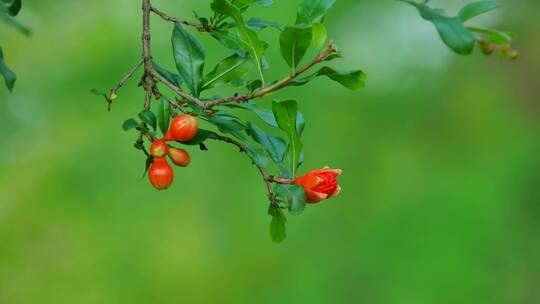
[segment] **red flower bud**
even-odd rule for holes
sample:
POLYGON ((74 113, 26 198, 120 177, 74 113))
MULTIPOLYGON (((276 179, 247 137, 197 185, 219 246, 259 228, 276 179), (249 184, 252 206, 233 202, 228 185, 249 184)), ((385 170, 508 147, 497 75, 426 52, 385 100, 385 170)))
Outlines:
POLYGON ((169 147, 164 140, 157 140, 152 143, 150 147, 150 154, 155 158, 162 158, 166 156, 168 152, 169 147))
POLYGON ((324 168, 311 171, 303 176, 296 178, 294 182, 303 187, 306 193, 307 203, 317 203, 325 199, 336 196, 340 193, 341 189, 337 181, 336 177, 341 175, 342 171, 339 169, 331 169, 328 167, 324 167, 324 168))
POLYGON ((180 148, 170 147, 168 153, 169 156, 172 161, 178 166, 182 167, 186 167, 190 164, 191 160, 190 156, 186 150, 180 148))
POLYGON ((168 189, 171 185, 173 181, 174 177, 174 173, 172 168, 167 161, 166 158, 155 158, 152 165, 149 169, 148 176, 151 183, 157 190, 163 190, 168 189))

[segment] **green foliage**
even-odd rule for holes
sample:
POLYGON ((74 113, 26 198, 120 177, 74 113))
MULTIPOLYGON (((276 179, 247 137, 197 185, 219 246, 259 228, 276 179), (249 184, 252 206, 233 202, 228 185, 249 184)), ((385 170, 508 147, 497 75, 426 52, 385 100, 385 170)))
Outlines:
POLYGON ((285 141, 281 138, 270 134, 266 132, 251 122, 249 122, 248 125, 251 134, 255 141, 264 146, 269 155, 276 164, 280 164, 284 161, 287 150, 287 145, 285 141))
POLYGON ((199 98, 203 82, 203 69, 205 62, 205 53, 203 48, 196 38, 186 31, 181 24, 177 23, 174 28, 172 38, 174 57, 178 71, 194 96, 199 98))
POLYGON ((181 76, 172 72, 171 72, 157 64, 158 63, 153 62, 153 66, 156 71, 168 81, 176 86, 180 88, 184 82, 181 76))
POLYGON ((460 18, 456 16, 452 17, 448 17, 443 10, 435 9, 423 4, 418 4, 417 8, 421 16, 435 25, 440 36, 444 43, 458 54, 467 55, 473 51, 475 43, 475 38, 472 32, 466 29, 460 18))
POLYGON ((168 131, 170 120, 171 114, 171 110, 169 101, 164 98, 161 98, 157 103, 158 110, 157 112, 158 124, 162 134, 164 134, 168 131))
POLYGON ((348 71, 339 71, 334 69, 330 67, 325 66, 320 69, 315 73, 309 76, 292 81, 289 85, 295 86, 299 86, 304 85, 316 78, 320 76, 325 76, 339 83, 347 88, 352 90, 356 90, 364 87, 365 85, 366 74, 362 70, 348 71))
POLYGON ((243 50, 247 52, 255 63, 261 80, 264 84, 264 78, 262 64, 263 53, 267 49, 268 44, 260 39, 255 31, 249 28, 246 24, 239 8, 225 0, 214 0, 211 6, 216 13, 225 15, 231 17, 236 23, 240 38, 240 44, 243 50))
POLYGON ((147 110, 140 112, 138 115, 141 120, 142 121, 148 125, 150 125, 155 131, 157 127, 157 118, 155 114, 152 111, 147 110))
POLYGON ((275 187, 275 192, 278 199, 285 203, 289 211, 293 215, 298 215, 302 214, 306 206, 306 194, 304 190, 301 186, 297 185, 293 185, 277 184, 275 187))
POLYGON ((237 54, 235 54, 229 57, 228 57, 222 61, 216 66, 212 72, 205 76, 204 84, 202 90, 210 89, 215 87, 221 85, 232 83, 234 85, 239 86, 244 83, 243 77, 252 69, 252 61, 246 57, 242 57, 237 54))
POLYGON ((280 42, 281 52, 282 56, 288 65, 294 70, 295 70, 302 59, 305 55, 307 50, 311 44, 312 40, 312 27, 287 26, 281 34, 280 38, 280 42))
POLYGON ((283 211, 279 208, 273 206, 269 206, 268 214, 272 216, 272 219, 270 225, 270 234, 273 241, 277 243, 281 243, 286 237, 286 224, 287 220, 283 211))
POLYGON ((327 40, 327 31, 325 26, 321 23, 313 23, 312 26, 312 32, 313 46, 318 50, 322 49, 325 45, 327 40))
POLYGON ((425 3, 422 4, 409 1, 405 1, 415 6, 418 10, 421 16, 434 24, 442 40, 447 46, 458 54, 467 55, 472 53, 477 42, 482 48, 485 54, 490 55, 495 49, 492 45, 503 45, 503 47, 497 48, 501 56, 515 59, 517 56, 517 52, 511 48, 510 44, 513 39, 511 34, 495 30, 473 27, 467 27, 464 23, 478 16, 487 13, 499 7, 494 1, 485 1, 473 2, 466 5, 460 10, 457 16, 448 16, 444 10, 432 8, 425 3), (480 36, 475 36, 475 32, 481 34, 480 36))
POLYGON ((5 83, 7 87, 10 91, 12 91, 16 80, 16 76, 12 70, 7 67, 4 61, 4 57, 2 48, 0 46, 0 74, 4 77, 5 83))
POLYGON ((302 152, 303 146, 297 131, 298 103, 294 100, 285 100, 283 101, 273 101, 272 106, 273 112, 279 127, 282 130, 288 135, 290 141, 290 145, 289 149, 291 154, 291 167, 292 175, 295 176, 296 170, 300 162, 300 156, 302 152))
POLYGON ((297 25, 302 24, 309 25, 313 23, 322 23, 324 17, 327 12, 336 2, 336 0, 304 0, 300 5, 298 9, 296 23, 297 25))
POLYGON ((458 14, 458 16, 463 23, 475 17, 488 12, 497 8, 499 6, 493 1, 482 1, 470 3, 466 5, 462 8, 458 14))

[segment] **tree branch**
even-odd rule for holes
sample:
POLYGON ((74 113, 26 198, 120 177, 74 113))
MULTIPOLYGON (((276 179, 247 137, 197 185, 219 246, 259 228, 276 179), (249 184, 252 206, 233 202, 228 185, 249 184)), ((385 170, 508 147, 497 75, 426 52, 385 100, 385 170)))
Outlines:
POLYGON ((244 101, 248 101, 252 99, 263 97, 280 89, 284 87, 299 76, 309 70, 317 64, 322 62, 329 54, 337 52, 334 43, 331 41, 325 50, 317 56, 310 62, 301 68, 293 72, 289 75, 283 79, 272 85, 268 87, 264 88, 257 92, 245 95, 229 97, 215 100, 206 104, 205 109, 209 110, 214 107, 224 103, 239 102, 244 101))

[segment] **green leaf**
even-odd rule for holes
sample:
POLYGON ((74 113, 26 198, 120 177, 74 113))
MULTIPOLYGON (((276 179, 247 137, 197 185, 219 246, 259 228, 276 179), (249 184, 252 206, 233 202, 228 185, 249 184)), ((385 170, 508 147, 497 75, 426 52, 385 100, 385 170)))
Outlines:
POLYGON ((274 1, 270 0, 233 0, 232 3, 233 4, 239 8, 244 8, 249 6, 253 4, 257 4, 264 7, 268 7, 272 5, 274 1))
POLYGON ((336 0, 304 0, 300 5, 298 9, 297 15, 296 24, 304 24, 309 25, 317 22, 321 24, 327 11, 336 3, 336 0))
POLYGON ((281 209, 270 206, 268 212, 268 214, 272 216, 272 219, 270 225, 270 234, 273 241, 277 243, 281 243, 286 237, 286 224, 287 220, 284 213, 281 209))
POLYGON ((1 0, 3 8, 7 10, 7 13, 11 16, 16 16, 19 12, 22 6, 22 1, 20 0, 1 0))
POLYGON ((473 52, 475 42, 475 38, 472 32, 467 29, 462 23, 461 19, 458 17, 447 17, 443 10, 435 9, 423 4, 415 4, 422 18, 431 22, 434 24, 440 36, 444 43, 458 54, 467 55, 473 52))
POLYGON ((247 126, 240 122, 236 116, 220 112, 209 118, 208 117, 208 122, 216 126, 223 133, 228 133, 233 135, 238 138, 242 139, 246 139, 246 132, 247 126))
POLYGON ((194 96, 199 98, 203 82, 203 69, 205 61, 205 52, 199 41, 185 30, 180 23, 176 23, 173 31, 172 40, 175 61, 178 70, 183 79, 194 96))
POLYGON ((287 145, 285 141, 281 138, 267 133, 263 130, 254 124, 250 122, 248 124, 252 136, 255 140, 257 142, 264 146, 266 150, 272 159, 276 164, 280 164, 284 161, 285 155, 287 151, 287 145))
POLYGON ((6 23, 10 25, 26 36, 30 36, 31 35, 31 31, 29 28, 18 21, 13 17, 7 14, 2 12, 1 7, 0 10, 0 17, 2 17, 6 23))
POLYGON ((474 27, 467 27, 470 31, 482 34, 487 35, 487 40, 489 43, 496 44, 507 44, 512 42, 514 38, 513 38, 515 34, 511 32, 506 32, 489 29, 480 28, 474 27))
POLYGON ((139 124, 135 119, 131 118, 130 118, 123 123, 122 128, 124 131, 128 131, 139 126, 139 124))
POLYGON ((199 145, 199 144, 204 142, 208 139, 212 139, 211 138, 215 139, 219 138, 218 134, 212 131, 207 130, 203 129, 198 129, 196 134, 194 138, 187 142, 182 142, 182 144, 189 145, 199 145))
POLYGON ((14 72, 11 70, 5 65, 3 51, 1 47, 0 48, 0 73, 3 77, 6 85, 10 92, 11 91, 12 91, 16 80, 16 76, 14 72))
POLYGON ((294 71, 304 56, 312 41, 312 31, 311 27, 301 27, 295 26, 293 27, 287 26, 283 31, 280 36, 280 47, 282 56, 288 65, 289 65, 294 71))
POLYGON ((147 110, 140 112, 138 115, 141 120, 152 127, 155 131, 157 127, 157 119, 154 113, 150 111, 145 111, 147 110))
POLYGON ((291 185, 277 184, 275 187, 275 192, 278 198, 286 202, 289 210, 291 214, 296 215, 300 215, 304 211, 306 204, 306 194, 304 190, 301 186, 297 185, 291 185))
POLYGON ((497 8, 498 6, 496 2, 492 1, 481 1, 477 2, 469 3, 462 8, 458 14, 458 16, 462 22, 467 21, 475 17, 488 12, 497 8))
POLYGON ((244 145, 246 152, 246 153, 250 158, 258 167, 265 168, 268 166, 269 160, 264 151, 252 145, 253 144, 246 139, 245 139, 240 142, 244 145))
POLYGON ((243 45, 241 41, 237 37, 229 35, 230 34, 226 31, 215 31, 211 33, 212 37, 216 39, 221 45, 230 50, 234 52, 241 57, 246 57, 247 55, 246 51, 243 49, 243 45))
POLYGON ((242 78, 251 70, 252 66, 252 62, 248 58, 240 56, 236 54, 225 59, 216 66, 212 72, 205 76, 204 86, 203 84, 202 90, 213 88, 217 86, 227 84, 242 78))
POLYGON ((99 91, 97 89, 93 89, 89 92, 95 95, 105 97, 107 99, 109 99, 109 95, 107 93, 99 91))
POLYGON ((155 62, 152 62, 155 70, 163 77, 168 81, 173 84, 179 88, 181 88, 182 84, 183 84, 183 80, 181 76, 175 73, 173 73, 162 67, 155 62))
POLYGON ((365 87, 365 82, 366 76, 364 72, 360 70, 350 71, 338 71, 330 67, 325 66, 320 69, 315 73, 309 76, 291 81, 288 85, 297 86, 305 85, 312 80, 320 76, 326 76, 331 79, 341 84, 347 88, 351 90, 355 90, 365 87))
POLYGON ((262 84, 261 80, 255 80, 253 81, 249 81, 246 85, 246 89, 251 93, 252 93, 262 88, 262 84))
POLYGON ((214 0, 211 5, 212 9, 217 13, 229 16, 235 21, 240 35, 240 39, 243 49, 249 53, 251 58, 256 64, 260 79, 264 84, 264 78, 262 64, 262 60, 263 54, 269 44, 259 39, 257 33, 246 25, 239 9, 226 0, 214 0))
POLYGON ((280 102, 276 101, 273 101, 272 106, 274 115, 278 124, 279 128, 283 130, 288 136, 290 141, 291 161, 291 169, 293 176, 296 176, 296 170, 298 165, 300 161, 300 155, 301 155, 303 146, 301 142, 296 128, 298 112, 298 103, 294 100, 285 100, 280 102))
POLYGON ((267 21, 257 18, 252 18, 246 22, 247 26, 253 29, 258 30, 262 30, 268 27, 272 27, 281 31, 283 31, 285 27, 281 24, 277 22, 273 22, 267 21))
POLYGON ((312 40, 314 47, 318 50, 322 49, 325 45, 327 40, 327 31, 325 26, 321 23, 313 23, 312 26, 312 40))
MULTIPOLYGON (((235 108, 247 110, 254 112, 258 117, 272 127, 279 128, 277 121, 272 110, 258 107, 258 106, 252 103, 234 104, 226 104, 224 105, 231 108, 235 108)), ((298 111, 297 124, 297 131, 299 135, 302 135, 304 128, 305 121, 302 113, 298 111)))
POLYGON ((169 101, 164 98, 161 98, 158 102, 158 123, 161 131, 164 136, 167 132, 169 128, 170 118, 171 117, 170 110, 170 105, 169 101))

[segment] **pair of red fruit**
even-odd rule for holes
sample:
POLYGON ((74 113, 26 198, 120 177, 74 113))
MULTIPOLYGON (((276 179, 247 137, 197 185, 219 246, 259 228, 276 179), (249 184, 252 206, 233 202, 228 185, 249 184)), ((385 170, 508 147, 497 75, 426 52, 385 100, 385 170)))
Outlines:
POLYGON ((167 154, 172 162, 178 166, 183 167, 187 167, 191 161, 190 155, 183 149, 170 146, 166 143, 170 141, 187 142, 194 138, 197 133, 198 125, 196 118, 190 115, 183 114, 175 117, 163 139, 154 141, 151 145, 150 149, 150 153, 153 158, 153 163, 149 169, 148 176, 151 183, 157 190, 164 190, 169 188, 173 182, 174 178, 174 172, 167 159, 167 154))

